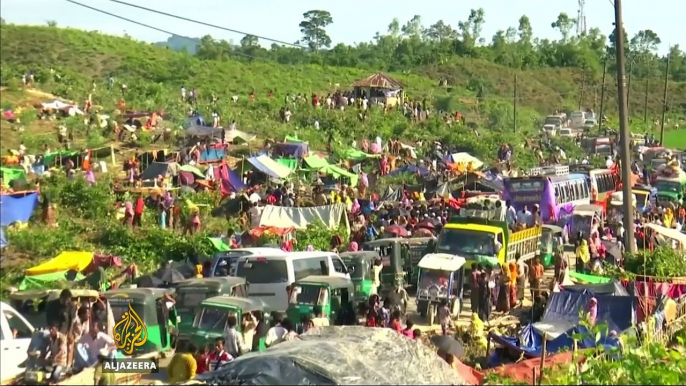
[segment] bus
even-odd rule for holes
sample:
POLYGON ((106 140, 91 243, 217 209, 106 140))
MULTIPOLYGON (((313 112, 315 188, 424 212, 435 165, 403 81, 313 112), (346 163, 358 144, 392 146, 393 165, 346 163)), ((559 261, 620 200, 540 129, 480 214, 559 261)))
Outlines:
POLYGON ((605 213, 607 209, 607 202, 611 197, 613 193, 617 191, 618 182, 620 182, 619 177, 613 170, 607 169, 595 169, 588 172, 588 181, 591 193, 591 204, 602 206, 605 213))
POLYGON ((525 205, 529 208, 538 203, 541 213, 541 217, 544 222, 557 224, 565 227, 568 218, 572 213, 575 207, 579 205, 588 205, 591 201, 591 195, 588 180, 586 175, 578 173, 569 174, 567 166, 558 165, 553 167, 539 168, 537 174, 526 177, 508 178, 504 179, 504 190, 503 195, 505 200, 509 200, 518 212, 525 205))

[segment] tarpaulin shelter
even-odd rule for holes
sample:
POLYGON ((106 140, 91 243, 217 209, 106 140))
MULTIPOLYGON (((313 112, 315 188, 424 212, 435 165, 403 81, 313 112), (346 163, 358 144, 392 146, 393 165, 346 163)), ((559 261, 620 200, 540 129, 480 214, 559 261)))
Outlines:
POLYGON ((308 225, 320 220, 328 229, 337 229, 342 222, 348 230, 349 226, 348 219, 346 213, 347 209, 345 204, 339 203, 340 204, 310 207, 287 207, 267 205, 264 208, 261 215, 259 225, 262 227, 266 226, 271 227, 305 229, 308 225))
POLYGON ((281 179, 287 178, 290 174, 291 170, 284 166, 279 164, 270 158, 265 155, 258 155, 260 156, 255 156, 245 159, 249 164, 257 170, 263 173, 272 178, 281 179))
POLYGON ((245 355, 223 366, 219 370, 198 375, 195 379, 209 384, 258 385, 458 385, 467 384, 464 379, 430 348, 422 343, 408 338, 388 328, 367 328, 359 326, 334 326, 321 328, 312 328, 295 340, 280 343, 263 352, 245 355))
POLYGON ((629 292, 626 289, 619 281, 613 281, 609 283, 589 284, 575 284, 562 287, 564 291, 568 291, 579 292, 587 291, 595 295, 622 296, 630 296, 629 292))
POLYGON ((467 165, 471 162, 474 170, 480 169, 484 165, 482 161, 473 156, 466 152, 460 152, 456 153, 453 153, 446 156, 444 160, 450 163, 455 163, 467 165))
POLYGON ((0 226, 7 226, 13 223, 18 222, 26 223, 29 220, 38 202, 38 192, 23 192, 25 193, 4 194, 0 196, 0 226))
POLYGON ((349 160, 360 161, 364 160, 368 158, 380 158, 381 154, 369 154, 357 149, 349 148, 343 152, 341 156, 344 159, 349 160))
MULTIPOLYGON (((64 164, 68 158, 72 158, 72 162, 74 157, 78 156, 79 152, 75 151, 67 150, 56 150, 43 154, 44 164, 49 167, 55 164, 64 164)), ((75 166, 79 164, 75 162, 75 166)))
POLYGON ((204 180, 205 176, 203 172, 199 169, 194 166, 190 165, 184 165, 179 168, 178 176, 179 174, 179 185, 190 185, 194 184, 196 180, 204 180))
POLYGON ((381 197, 380 200, 382 202, 398 202, 402 201, 403 197, 403 188, 402 186, 394 188, 390 186, 389 186, 381 197))
POLYGON ((296 136, 286 135, 283 142, 288 143, 300 143, 304 142, 296 136))
POLYGON ((180 166, 179 171, 188 172, 192 173, 195 177, 202 179, 206 178, 205 177, 204 173, 199 169, 196 167, 192 165, 184 165, 180 166))
POLYGON ((215 250, 222 252, 223 252, 227 251, 231 249, 229 245, 227 245, 221 237, 208 237, 207 240, 211 243, 215 250))
POLYGON ((152 180, 158 178, 160 175, 164 177, 168 176, 172 177, 177 175, 180 168, 178 163, 174 162, 153 162, 147 167, 141 176, 141 180, 152 180))
POLYGON ((86 269, 93 261, 93 252, 65 251, 54 258, 43 263, 35 267, 26 270, 26 275, 28 276, 39 275, 70 270, 80 272, 86 269))
POLYGON ((220 188, 222 195, 226 195, 232 192, 238 192, 246 189, 247 187, 243 182, 240 176, 232 170, 226 164, 222 164, 214 168, 215 179, 220 181, 220 188))
POLYGON ((292 158, 276 158, 275 161, 276 162, 281 165, 286 167, 293 172, 297 170, 299 165, 299 160, 292 158))
POLYGON ((76 281, 84 280, 85 276, 78 272, 66 270, 30 276, 25 276, 21 282, 18 288, 20 291, 36 289, 36 290, 57 288, 59 282, 76 281), (73 277, 67 277, 70 272, 73 277))
POLYGON ((272 155, 275 157, 286 157, 291 156, 300 159, 307 157, 309 150, 309 144, 302 142, 298 143, 281 143, 275 144, 272 150, 272 155))
MULTIPOLYGON (((570 351, 557 353, 557 354, 546 356, 542 367, 541 362, 542 358, 533 358, 522 361, 501 366, 487 370, 486 373, 495 373, 505 377, 509 380, 515 382, 528 385, 535 385, 533 377, 534 369, 539 370, 542 368, 548 369, 553 369, 559 366, 570 366, 574 361, 576 355, 577 364, 582 363, 586 360, 586 356, 570 351)), ((540 376, 540 372, 536 373, 540 376)))
POLYGON ((317 171, 326 175, 330 175, 336 178, 344 177, 349 179, 352 186, 356 186, 359 179, 358 175, 334 164, 330 164, 324 156, 319 154, 307 156, 303 161, 309 168, 317 171))
MULTIPOLYGON (((579 333, 587 337, 578 343, 580 348, 590 348, 596 346, 595 336, 579 323, 579 314, 587 310, 589 302, 592 297, 597 298, 598 310, 596 324, 606 324, 609 330, 614 330, 618 332, 628 330, 636 321, 637 298, 632 296, 619 296, 595 295, 587 291, 579 292, 564 291, 551 294, 541 321, 525 327, 517 338, 507 337, 491 333, 489 335, 494 341, 527 357, 539 357, 542 352, 543 336, 547 337, 546 348, 547 352, 551 354, 573 348, 573 335, 579 333)), ((619 343, 614 339, 604 335, 597 344, 615 346, 619 343)))
POLYGON ((10 167, 6 167, 2 166, 4 167, 0 167, 0 175, 2 179, 4 184, 8 184, 12 181, 16 179, 25 179, 26 175, 23 169, 19 168, 10 167))
POLYGON ((389 175, 393 176, 405 173, 410 174, 418 174, 422 176, 426 176, 429 172, 426 168, 420 166, 409 164, 396 169, 389 173, 389 175))
POLYGON ((303 161, 305 165, 312 169, 317 169, 317 170, 328 167, 330 165, 328 161, 325 157, 320 154, 313 154, 304 158, 303 161))
POLYGON ((235 129, 231 130, 225 130, 225 134, 224 141, 228 143, 235 143, 237 139, 238 139, 244 142, 248 142, 253 141, 256 137, 256 135, 251 134, 235 129))

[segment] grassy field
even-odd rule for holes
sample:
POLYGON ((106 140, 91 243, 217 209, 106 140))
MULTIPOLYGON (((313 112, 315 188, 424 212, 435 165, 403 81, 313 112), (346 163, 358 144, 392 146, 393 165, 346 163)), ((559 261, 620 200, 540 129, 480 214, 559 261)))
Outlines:
POLYGON ((665 131, 665 146, 671 148, 686 149, 686 129, 681 129, 677 130, 665 131))

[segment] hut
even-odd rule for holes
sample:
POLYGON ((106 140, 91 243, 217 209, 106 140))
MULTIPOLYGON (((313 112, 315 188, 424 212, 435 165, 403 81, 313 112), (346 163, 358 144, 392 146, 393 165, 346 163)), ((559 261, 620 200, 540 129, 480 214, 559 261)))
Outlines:
POLYGON ((365 95, 369 98, 370 103, 374 104, 381 102, 389 107, 402 104, 404 100, 404 85, 398 81, 382 73, 377 73, 352 84, 356 98, 360 98, 365 95))

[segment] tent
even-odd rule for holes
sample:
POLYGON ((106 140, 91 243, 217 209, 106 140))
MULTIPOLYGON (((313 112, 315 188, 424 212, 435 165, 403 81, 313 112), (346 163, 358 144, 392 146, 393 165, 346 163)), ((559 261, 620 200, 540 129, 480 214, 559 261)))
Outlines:
POLYGON ((552 354, 572 348, 573 344, 573 335, 579 333, 587 337, 578 343, 580 348, 588 348, 595 347, 596 343, 604 345, 617 346, 617 340, 603 335, 598 342, 579 321, 579 314, 586 309, 591 298, 595 297, 598 302, 598 311, 597 324, 606 324, 609 330, 621 331, 628 330, 636 320, 637 298, 632 296, 619 296, 595 295, 587 291, 579 292, 563 291, 551 294, 541 321, 527 326, 522 330, 519 336, 515 338, 502 336, 494 333, 488 334, 494 341, 529 358, 540 357, 544 335, 547 339, 546 348, 548 353, 552 354))
POLYGON ((225 134, 224 141, 228 143, 232 143, 237 142, 236 139, 239 139, 244 142, 249 142, 254 140, 257 136, 235 129, 231 130, 225 130, 225 134))
POLYGON ((286 167, 293 172, 294 171, 298 169, 298 160, 293 158, 278 158, 274 161, 281 165, 286 167))
POLYGON ((80 272, 87 268, 93 261, 93 252, 64 251, 54 258, 35 267, 26 270, 26 275, 30 276, 46 274, 63 271, 74 270, 80 272))
POLYGON ((575 284, 567 286, 563 286, 564 291, 580 292, 587 291, 595 295, 622 296, 630 296, 629 292, 626 289, 619 281, 615 281, 608 283, 586 284, 575 284))
POLYGON ((283 142, 286 143, 300 143, 305 142, 301 140, 296 136, 286 135, 283 142))
POLYGON ((429 173, 428 169, 416 165, 408 164, 396 169, 389 173, 390 176, 393 176, 405 173, 412 174, 418 174, 422 176, 424 176, 428 174, 429 173))
POLYGON ((0 195, 0 226, 7 226, 15 222, 20 222, 24 223, 29 220, 38 202, 38 192, 30 192, 32 193, 8 194, 0 195))
POLYGON ((457 153, 449 154, 444 160, 450 163, 459 163, 467 165, 470 161, 474 170, 480 169, 484 165, 482 161, 473 156, 466 152, 461 152, 457 153))
POLYGON ((18 179, 26 179, 26 175, 23 169, 19 168, 10 167, 6 167, 2 166, 0 169, 1 176, 3 183, 8 184, 13 180, 18 179))
POLYGON ((141 177, 141 180, 152 180, 158 178, 158 176, 176 176, 180 170, 179 165, 175 162, 153 162, 146 168, 141 177))
POLYGON ((466 385, 465 380, 432 350, 428 346, 405 337, 387 328, 367 328, 359 326, 334 326, 322 328, 314 328, 303 334, 297 340, 280 343, 261 353, 244 355, 225 365, 219 370, 198 375, 195 379, 209 384, 262 385, 391 385, 466 385))
POLYGON ((250 157, 245 160, 256 169, 261 172, 273 178, 279 179, 283 179, 289 176, 291 172, 291 170, 284 166, 279 164, 270 158, 265 155, 250 157))
POLYGON ((330 229, 337 229, 343 221, 347 229, 349 227, 347 215, 346 216, 347 209, 345 204, 340 203, 339 204, 311 207, 287 207, 267 205, 264 208, 260 217, 259 226, 267 226, 283 228, 293 227, 297 229, 305 229, 310 224, 320 221, 330 229))
POLYGON ((243 182, 240 176, 232 170, 226 164, 222 164, 214 168, 215 178, 220 181, 220 187, 222 195, 228 194, 231 192, 236 192, 241 191, 246 189, 247 187, 243 182))
POLYGON ((384 194, 381 196, 380 201, 383 202, 398 202, 402 201, 403 197, 403 188, 402 186, 395 188, 395 189, 390 186, 388 186, 384 194))
POLYGON ((601 284, 608 283, 612 282, 612 279, 608 277, 579 273, 575 271, 569 271, 568 274, 571 280, 576 283, 585 284, 601 284))
POLYGON ((200 179, 205 179, 205 175, 201 170, 196 167, 192 165, 184 165, 179 168, 179 172, 180 171, 191 173, 196 177, 200 179))
POLYGON ((63 164, 67 158, 76 156, 80 153, 76 151, 64 150, 55 150, 57 151, 52 151, 44 154, 43 157, 44 164, 47 166, 51 166, 55 163, 63 164))
POLYGON ((24 277, 19 286, 19 291, 30 290, 37 290, 58 288, 60 282, 68 282, 84 280, 85 276, 78 272, 67 270, 60 271, 24 277), (68 277, 70 273, 72 277, 68 277))
POLYGON ((349 148, 342 153, 341 157, 346 160, 362 161, 368 158, 380 158, 380 155, 369 154, 357 149, 349 148))
POLYGON ((276 157, 283 157, 292 156, 296 158, 301 159, 307 156, 309 152, 309 144, 302 142, 298 143, 281 143, 275 144, 271 154, 276 157))
POLYGON ((303 162, 309 167, 313 169, 320 169, 328 167, 330 165, 326 158, 323 155, 319 154, 314 154, 308 156, 303 159, 303 162))

